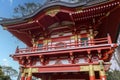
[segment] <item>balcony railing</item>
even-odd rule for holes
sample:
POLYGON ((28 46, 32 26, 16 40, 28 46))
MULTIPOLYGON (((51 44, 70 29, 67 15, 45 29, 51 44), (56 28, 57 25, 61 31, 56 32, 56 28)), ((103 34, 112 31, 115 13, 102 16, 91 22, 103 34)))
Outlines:
POLYGON ((18 47, 16 50, 16 54, 17 54, 31 53, 32 51, 32 53, 36 52, 40 51, 38 52, 43 52, 48 51, 46 52, 51 51, 66 50, 74 49, 79 48, 87 48, 96 47, 110 45, 112 44, 111 38, 108 34, 108 36, 104 38, 100 38, 91 40, 77 41, 65 43, 63 42, 62 41, 57 44, 52 44, 51 42, 51 45, 48 45, 37 47, 21 48, 19 49, 18 47))

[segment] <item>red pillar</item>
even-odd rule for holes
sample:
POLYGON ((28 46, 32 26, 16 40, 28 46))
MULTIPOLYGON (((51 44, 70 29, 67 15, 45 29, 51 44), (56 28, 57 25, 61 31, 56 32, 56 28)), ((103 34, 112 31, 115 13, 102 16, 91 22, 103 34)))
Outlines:
POLYGON ((22 73, 21 78, 21 80, 25 80, 25 73, 22 73))
POLYGON ((29 70, 28 75, 26 80, 32 80, 32 68, 29 68, 29 70))
POLYGON ((106 80, 106 75, 104 70, 100 71, 100 80, 106 80))
MULTIPOLYGON (((21 76, 20 80, 25 80, 25 72, 23 71, 21 72, 21 76)), ((24 70, 24 69, 23 68, 23 70, 24 70)))
POLYGON ((93 67, 93 65, 89 65, 89 76, 90 80, 95 80, 95 75, 93 67))
POLYGON ((32 76, 28 76, 27 79, 28 80, 32 80, 32 76))
POLYGON ((100 76, 100 80, 106 80, 106 75, 103 63, 105 61, 101 60, 99 61, 100 65, 100 72, 99 70, 100 76))

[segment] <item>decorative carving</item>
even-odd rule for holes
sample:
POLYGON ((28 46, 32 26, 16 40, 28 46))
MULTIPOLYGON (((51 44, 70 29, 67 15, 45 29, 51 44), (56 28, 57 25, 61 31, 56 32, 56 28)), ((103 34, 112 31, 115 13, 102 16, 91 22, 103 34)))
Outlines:
POLYGON ((74 56, 72 52, 70 52, 70 61, 73 65, 74 61, 74 56))
POLYGON ((46 11, 46 15, 48 15, 52 17, 53 17, 60 11, 59 7, 55 7, 57 8, 51 8, 46 11))
POLYGON ((40 61, 43 65, 45 65, 45 61, 44 56, 40 55, 39 57, 40 61))

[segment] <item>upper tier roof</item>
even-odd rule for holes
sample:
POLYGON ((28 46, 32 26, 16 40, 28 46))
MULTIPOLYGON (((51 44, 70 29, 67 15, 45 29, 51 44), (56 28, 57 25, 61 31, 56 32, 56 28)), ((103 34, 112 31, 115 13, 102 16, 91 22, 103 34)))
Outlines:
POLYGON ((32 42, 31 44, 32 38, 47 37, 51 36, 49 35, 55 34, 61 32, 69 32, 74 30, 72 29, 76 29, 79 31, 84 28, 88 29, 90 25, 91 26, 100 33, 96 36, 99 37, 105 37, 107 33, 111 33, 110 34, 112 38, 112 41, 116 42, 116 38, 118 33, 120 21, 120 0, 108 0, 110 1, 102 0, 92 0, 94 1, 86 0, 87 1, 82 0, 85 2, 79 3, 68 3, 60 1, 49 2, 44 5, 32 14, 25 17, 23 17, 16 19, 7 19, 0 21, 0 24, 6 29, 14 35, 19 39, 29 46, 32 46, 32 42))
POLYGON ((55 6, 63 6, 71 8, 80 7, 87 7, 97 5, 107 1, 111 1, 109 0, 80 0, 82 1, 76 0, 78 1, 74 0, 73 1, 71 0, 71 2, 68 2, 68 0, 46 0, 48 1, 37 10, 32 13, 32 14, 22 17, 14 19, 4 18, 2 18, 4 19, 0 21, 1 26, 2 25, 6 25, 13 24, 18 22, 18 23, 26 21, 26 19, 32 18, 33 17, 39 13, 40 12, 50 7, 55 6))

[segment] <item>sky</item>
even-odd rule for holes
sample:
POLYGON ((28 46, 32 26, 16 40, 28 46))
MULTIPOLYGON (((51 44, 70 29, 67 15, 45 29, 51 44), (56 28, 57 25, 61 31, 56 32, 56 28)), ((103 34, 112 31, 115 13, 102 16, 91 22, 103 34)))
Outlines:
MULTIPOLYGON (((18 62, 14 61, 10 56, 12 53, 13 55, 17 46, 24 48, 25 46, 25 44, 24 44, 20 41, 14 36, 12 34, 5 30, 4 31, 1 25, 0 26, 0 65, 3 65, 10 66, 17 70, 18 72, 19 70, 19 66, 18 62)), ((0 19, 1 17, 6 18, 12 18, 13 14, 14 14, 13 11, 14 8, 17 7, 18 4, 23 4, 27 2, 38 2, 42 3, 46 0, 0 0, 0 19)))

